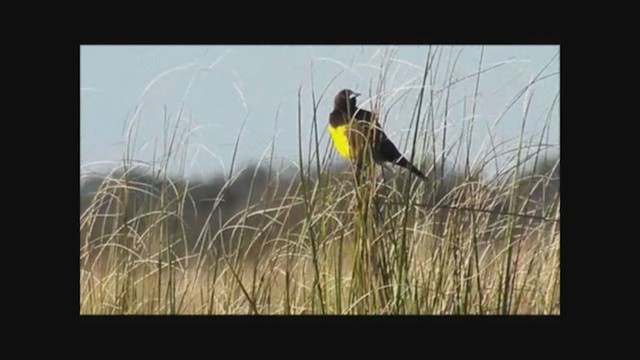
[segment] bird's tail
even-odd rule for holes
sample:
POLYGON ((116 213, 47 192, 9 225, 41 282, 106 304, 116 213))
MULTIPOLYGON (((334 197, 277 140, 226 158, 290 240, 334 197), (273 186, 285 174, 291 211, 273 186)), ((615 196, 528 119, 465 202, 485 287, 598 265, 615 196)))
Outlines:
POLYGON ((407 160, 407 159, 403 157, 398 161, 397 160, 396 164, 405 168, 409 170, 415 175, 419 177, 424 180, 427 180, 427 178, 424 173, 423 173, 407 160))

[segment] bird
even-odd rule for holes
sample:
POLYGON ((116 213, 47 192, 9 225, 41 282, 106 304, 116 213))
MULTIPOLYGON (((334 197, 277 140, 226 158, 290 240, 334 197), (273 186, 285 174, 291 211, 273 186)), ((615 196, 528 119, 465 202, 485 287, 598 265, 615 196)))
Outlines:
POLYGON ((328 129, 334 146, 340 155, 349 160, 356 161, 361 164, 365 155, 363 145, 367 145, 374 162, 380 164, 387 162, 406 168, 419 178, 426 180, 426 176, 403 156, 384 132, 377 121, 378 115, 369 111, 357 107, 356 98, 361 94, 348 89, 342 89, 334 98, 334 107, 329 117, 328 129))

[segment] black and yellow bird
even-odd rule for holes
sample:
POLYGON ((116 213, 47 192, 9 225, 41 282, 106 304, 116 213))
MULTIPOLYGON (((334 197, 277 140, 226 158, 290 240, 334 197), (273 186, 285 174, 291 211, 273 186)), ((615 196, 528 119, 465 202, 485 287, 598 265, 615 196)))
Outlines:
POLYGON ((328 129, 335 147, 344 158, 362 163, 365 154, 365 145, 374 162, 381 164, 387 162, 398 165, 407 169, 420 178, 426 179, 425 175, 405 158, 382 130, 377 120, 377 114, 356 107, 356 97, 361 95, 348 89, 343 89, 334 97, 334 108, 330 115, 328 129))

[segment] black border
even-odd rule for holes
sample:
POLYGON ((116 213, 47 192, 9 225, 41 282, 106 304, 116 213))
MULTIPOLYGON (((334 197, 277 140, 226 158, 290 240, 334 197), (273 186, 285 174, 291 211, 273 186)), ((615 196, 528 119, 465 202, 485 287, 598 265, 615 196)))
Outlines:
MULTIPOLYGON (((542 331, 549 338, 553 337, 554 329, 559 329, 560 319, 566 313, 569 288, 566 270, 568 266, 563 266, 562 305, 560 316, 353 316, 157 316, 79 316, 84 329, 91 329, 90 335, 101 330, 114 336, 135 339, 146 338, 156 331, 166 332, 166 327, 185 325, 194 330, 189 336, 200 331, 209 336, 225 333, 234 333, 242 338, 242 333, 265 337, 271 334, 287 342, 285 334, 298 334, 304 338, 307 331, 334 338, 341 329, 346 336, 377 329, 386 328, 394 332, 416 335, 417 345, 429 346, 428 334, 441 332, 455 336, 458 343, 463 335, 479 337, 486 331, 500 331, 509 336, 509 330, 518 325, 540 335, 542 331), (148 334, 140 334, 141 326, 148 334)), ((337 35, 338 31, 319 31, 314 35, 297 38, 299 32, 288 30, 276 34, 262 32, 256 34, 220 32, 215 26, 202 33, 194 33, 189 37, 167 34, 171 29, 164 30, 161 39, 150 31, 145 35, 125 36, 124 32, 112 32, 110 28, 89 36, 83 35, 75 51, 66 64, 75 69, 79 81, 79 46, 85 44, 333 44, 560 44, 559 36, 545 31, 533 31, 528 34, 515 36, 507 29, 497 31, 490 35, 473 28, 462 30, 453 25, 435 30, 431 28, 399 34, 388 31, 393 25, 385 29, 371 32, 363 31, 347 36, 337 35)), ((561 47, 561 144, 566 145, 568 132, 566 116, 571 96, 566 89, 567 52, 565 47, 561 47)), ((79 152, 79 143, 75 144, 75 139, 79 139, 79 130, 70 119, 66 125, 56 124, 56 126, 69 126, 69 130, 57 138, 61 150, 70 152, 63 158, 72 159, 74 150, 79 152)), ((77 279, 69 297, 62 302, 64 307, 74 302, 79 290, 79 270, 70 264, 72 275, 65 279, 77 279)), ((63 251, 66 255, 56 259, 55 263, 74 264, 77 259, 65 259, 79 253, 74 240, 69 249, 63 251)), ((58 222, 69 224, 70 233, 76 234, 75 222, 65 216, 58 222)), ((73 181, 60 181, 69 186, 70 191, 78 191, 73 181)), ((565 255, 572 245, 566 240, 562 244, 565 255)), ((79 125, 79 106, 70 102, 71 112, 78 111, 79 125)), ((562 156, 570 156, 569 147, 563 146, 562 156)), ((564 174, 570 176, 573 166, 565 166, 564 174)), ((489 345, 499 346, 503 339, 496 338, 489 345)), ((312 337, 321 343, 330 344, 330 340, 312 337)), ((512 333, 510 337, 528 337, 523 333, 512 333)), ((70 313, 79 314, 77 301, 70 313)), ((565 231, 571 222, 565 213, 565 231)), ((73 208, 68 210, 76 220, 77 214, 73 208)), ((566 199, 562 204, 564 212, 568 205, 566 199)), ((79 86, 74 83, 72 91, 77 92, 79 86)), ((567 264, 567 256, 563 256, 562 263, 567 264)), ((52 218, 64 213, 52 213, 52 218)), ((564 195, 570 194, 565 186, 564 195)), ((180 25, 166 24, 171 28, 180 25)), ((546 347, 552 343, 542 342, 546 347)))

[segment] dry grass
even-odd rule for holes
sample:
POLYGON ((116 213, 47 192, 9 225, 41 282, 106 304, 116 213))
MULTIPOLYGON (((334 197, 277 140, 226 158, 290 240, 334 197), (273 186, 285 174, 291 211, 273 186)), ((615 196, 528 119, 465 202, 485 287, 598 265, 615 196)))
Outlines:
MULTIPOLYGON (((225 178, 199 182, 172 178, 164 174, 170 160, 153 167, 145 174, 128 159, 118 171, 95 182, 95 191, 82 197, 80 219, 80 314, 560 314, 560 285, 559 160, 544 160, 543 132, 537 144, 525 143, 523 134, 512 148, 500 151, 496 145, 473 162, 464 146, 471 147, 465 136, 449 139, 445 131, 438 140, 434 131, 436 119, 447 118, 448 89, 455 83, 450 75, 438 94, 425 92, 433 69, 437 51, 430 51, 412 121, 414 138, 407 139, 415 153, 426 153, 421 162, 434 180, 422 183, 403 174, 394 177, 387 171, 370 174, 371 178, 357 186, 350 170, 330 167, 330 152, 326 145, 322 156, 319 135, 324 129, 315 116, 321 97, 312 92, 314 111, 311 144, 315 145, 304 156, 301 132, 299 136, 299 163, 306 165, 292 172, 278 172, 270 158, 268 164, 234 172, 225 178), (500 169, 490 178, 482 170, 500 153, 513 155, 512 167, 500 169), (428 161, 456 151, 456 164, 465 169, 459 173, 445 173, 443 162, 428 161), (534 171, 525 171, 525 164, 534 163, 534 171), (437 104, 445 104, 440 118, 437 104)), ((168 158, 181 159, 173 142, 167 146, 168 158)), ((523 106, 523 128, 528 116, 528 101, 523 106)), ((384 94, 384 80, 373 91, 384 94)), ((167 138, 175 138, 178 125, 167 138)), ((473 133, 473 121, 465 131, 473 133)))

